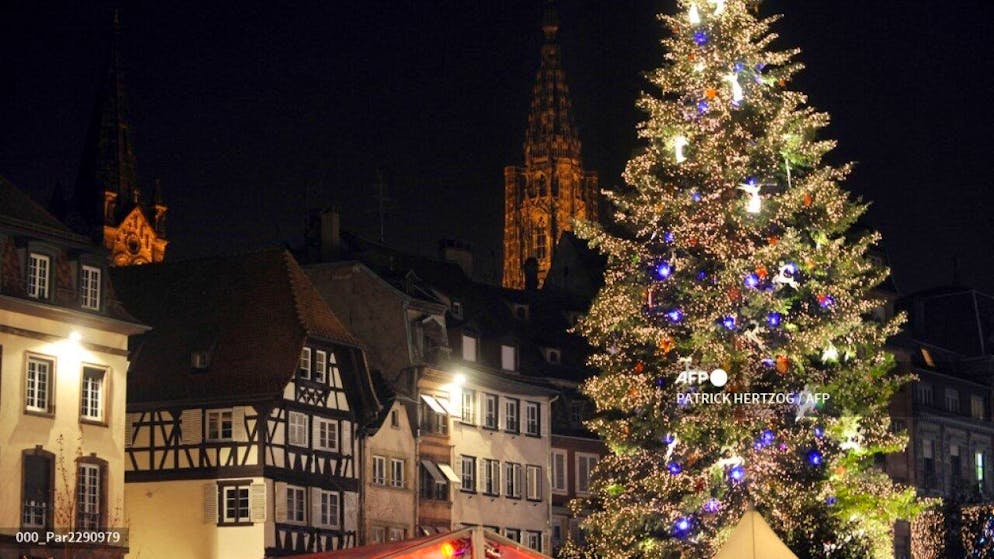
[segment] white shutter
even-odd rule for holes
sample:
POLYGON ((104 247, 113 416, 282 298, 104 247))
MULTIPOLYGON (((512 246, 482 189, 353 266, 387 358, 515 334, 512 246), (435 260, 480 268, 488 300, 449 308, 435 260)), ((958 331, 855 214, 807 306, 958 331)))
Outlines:
POLYGON ((255 483, 250 486, 250 520, 253 522, 265 522, 266 518, 267 502, 267 489, 265 483, 255 483))
POLYGON ((478 492, 483 493, 486 489, 486 484, 485 480, 487 472, 486 473, 487 465, 487 460, 481 458, 477 458, 477 468, 478 472, 476 482, 476 488, 478 492))
POLYGON ((319 434, 322 421, 319 418, 311 416, 311 448, 313 449, 324 448, 319 446, 320 438, 319 434))
POLYGON ((275 506, 275 522, 285 522, 287 519, 287 488, 285 483, 281 482, 274 482, 275 506))
POLYGON ((201 409, 186 409, 181 412, 181 440, 182 444, 198 444, 202 442, 203 418, 201 409))
POLYGON ((339 445, 340 451, 344 455, 353 455, 352 432, 352 422, 348 420, 343 420, 341 423, 341 429, 339 445))
POLYGON ((354 492, 343 492, 344 506, 344 530, 347 532, 352 532, 356 531, 357 521, 357 508, 358 495, 354 492))
POLYGON ((321 521, 321 489, 317 488, 311 488, 311 493, 310 497, 311 501, 311 525, 316 526, 321 526, 325 525, 321 521))
POLYGON ((125 448, 132 448, 132 441, 134 437, 135 423, 141 415, 138 414, 130 413, 125 415, 125 439, 124 437, 125 448))
POLYGON ((218 522, 218 487, 216 483, 209 483, 204 485, 203 490, 203 494, 204 522, 209 524, 218 522))
POLYGON ((245 426, 245 407, 234 407, 232 410, 232 439, 235 441, 245 441, 247 436, 245 426))

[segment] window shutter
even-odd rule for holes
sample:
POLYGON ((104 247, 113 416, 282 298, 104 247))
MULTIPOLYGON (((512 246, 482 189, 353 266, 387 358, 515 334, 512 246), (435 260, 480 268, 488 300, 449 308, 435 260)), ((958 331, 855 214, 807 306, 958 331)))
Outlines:
POLYGON ((487 471, 486 473, 488 463, 486 459, 479 458, 477 461, 477 467, 478 473, 476 477, 476 487, 477 491, 482 492, 486 492, 486 482, 485 482, 487 471))
POLYGON ((201 409, 186 409, 181 412, 181 442, 184 444, 198 444, 202 441, 203 419, 201 409))
POLYGON ((341 429, 339 445, 339 450, 342 455, 352 455, 352 451, 353 447, 352 442, 352 422, 348 420, 343 420, 341 423, 341 429))
POLYGON ((131 413, 125 415, 125 440, 124 438, 125 448, 131 448, 135 430, 135 422, 139 419, 139 414, 131 413))
POLYGON ((250 520, 253 522, 265 522, 266 518, 267 502, 267 489, 265 483, 255 483, 250 486, 250 520))
POLYGON ((287 519, 287 491, 286 484, 282 482, 274 482, 275 504, 275 522, 285 522, 287 519))
POLYGON ((315 449, 320 448, 324 448, 319 445, 321 439, 319 438, 320 427, 322 422, 316 417, 312 417, 311 420, 311 448, 315 449))
POLYGON ((218 487, 216 483, 209 483, 204 485, 203 490, 204 522, 209 524, 218 522, 218 487))
POLYGON ((344 500, 344 530, 347 532, 355 532, 357 524, 357 493, 353 492, 344 492, 343 496, 344 500))
POLYGON ((245 441, 247 437, 245 426, 245 407, 234 407, 232 411, 232 439, 235 441, 245 441))
POLYGON ((311 524, 314 526, 323 526, 324 524, 321 518, 321 489, 312 487, 310 496, 312 508, 311 515, 311 524))

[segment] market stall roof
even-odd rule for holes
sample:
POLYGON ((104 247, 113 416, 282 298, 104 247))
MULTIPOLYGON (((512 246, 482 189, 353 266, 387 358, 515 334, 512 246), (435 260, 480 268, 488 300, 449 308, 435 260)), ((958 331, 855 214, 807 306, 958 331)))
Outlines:
POLYGON ((784 544, 759 513, 754 510, 749 510, 744 515, 725 544, 712 559, 798 559, 796 555, 784 544))
POLYGON ((284 559, 449 559, 443 552, 444 544, 454 542, 465 542, 474 546, 476 542, 481 542, 480 549, 473 549, 461 557, 468 559, 549 559, 549 557, 493 532, 485 530, 481 527, 472 527, 441 534, 437 534, 414 539, 386 543, 328 552, 322 552, 292 556, 284 559))

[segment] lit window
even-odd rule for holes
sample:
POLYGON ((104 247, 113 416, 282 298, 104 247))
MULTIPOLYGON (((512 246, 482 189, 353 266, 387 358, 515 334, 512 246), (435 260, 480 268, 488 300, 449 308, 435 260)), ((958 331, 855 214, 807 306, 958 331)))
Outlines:
POLYGON ((101 271, 99 268, 82 265, 80 290, 81 302, 81 306, 86 309, 95 310, 100 309, 101 277, 101 271))
POLYGON ((517 433, 520 429, 519 418, 519 401, 516 399, 507 399, 505 402, 505 431, 517 433))
POLYGON ((54 361, 33 356, 29 356, 27 360, 25 405, 28 411, 48 412, 50 407, 50 397, 52 374, 54 367, 54 361))
POLYGON ((386 485, 386 459, 381 456, 373 456, 373 468, 372 483, 376 485, 386 485))
POLYGON ((43 299, 49 298, 50 273, 50 257, 41 254, 31 253, 28 260, 27 293, 29 297, 43 299))
POLYGON ((501 354, 502 370, 515 371, 516 369, 516 349, 514 346, 506 345, 501 345, 501 354))
POLYGON ((528 500, 541 500, 542 496, 542 488, 541 467, 529 465, 526 469, 526 487, 527 491, 526 496, 528 500))
POLYGON ((544 222, 540 222, 534 229, 534 256, 540 261, 545 259, 547 250, 547 235, 544 222))
POLYGON ((325 351, 317 350, 315 353, 315 359, 313 371, 313 380, 323 384, 325 381, 325 376, 327 365, 327 355, 325 351))
POLYGON ((565 493, 568 487, 567 464, 567 456, 565 451, 554 450, 552 453, 552 491, 565 493))
POLYGON ((462 358, 467 361, 471 361, 475 362, 477 359, 477 338, 469 335, 462 335, 462 358))
POLYGON ((404 466, 405 464, 403 459, 391 459, 391 486, 398 488, 403 488, 405 485, 404 466))
POLYGON ((314 445, 319 449, 330 451, 338 451, 338 426, 336 421, 319 418, 313 418, 317 425, 317 438, 314 445))
POLYGON ((81 417, 88 420, 103 421, 104 395, 104 382, 105 370, 92 367, 84 367, 82 376, 81 399, 81 417))
POLYGON ((225 486, 223 489, 223 522, 237 523, 249 521, 249 486, 225 486))
POLYGON ((308 445, 307 436, 308 423, 306 414, 298 412, 289 412, 288 417, 288 438, 289 444, 297 446, 302 446, 306 447, 308 445))
POLYGON ((302 487, 288 486, 286 495, 287 499, 286 508, 288 521, 293 522, 301 523, 305 522, 306 516, 305 508, 306 504, 305 490, 302 487))
POLYGON ((304 379, 310 379, 311 363, 311 348, 304 347, 301 352, 299 366, 299 376, 304 379))
POLYGON ((472 390, 464 390, 462 392, 462 414, 461 421, 464 423, 475 424, 475 412, 476 392, 472 390))
POLYGON ((211 410, 207 412, 207 437, 208 441, 228 441, 232 440, 233 434, 233 412, 230 410, 211 410))
POLYGON ((490 429, 498 429, 498 396, 491 394, 484 394, 484 427, 490 429))
POLYGON ((461 489, 465 491, 476 492, 476 461, 475 457, 463 456, 461 460, 461 489))
POLYGON ((986 473, 986 463, 984 451, 975 451, 975 478, 981 491, 983 491, 985 487, 986 473))
POLYGON ((101 505, 101 469, 99 465, 88 463, 80 463, 77 475, 77 522, 75 528, 81 530, 98 530, 101 526, 101 519, 100 515, 101 505))
POLYGON ((338 493, 321 490, 319 494, 320 511, 318 521, 320 525, 328 527, 339 527, 339 497, 338 493))
POLYGON ((526 402, 525 406, 526 412, 526 421, 525 430, 526 434, 536 436, 540 435, 540 404, 532 402, 526 402))
POLYGON ((591 476, 598 461, 598 455, 576 454, 576 466, 577 470, 576 481, 576 492, 579 494, 586 494, 589 492, 591 476))

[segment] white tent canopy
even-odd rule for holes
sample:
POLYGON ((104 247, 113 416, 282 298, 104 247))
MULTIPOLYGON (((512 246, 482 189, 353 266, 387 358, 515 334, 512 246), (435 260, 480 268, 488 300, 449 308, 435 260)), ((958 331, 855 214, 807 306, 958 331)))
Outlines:
POLYGON ((796 555, 783 543, 759 513, 754 510, 750 510, 745 513, 727 541, 713 559, 798 559, 796 555))

